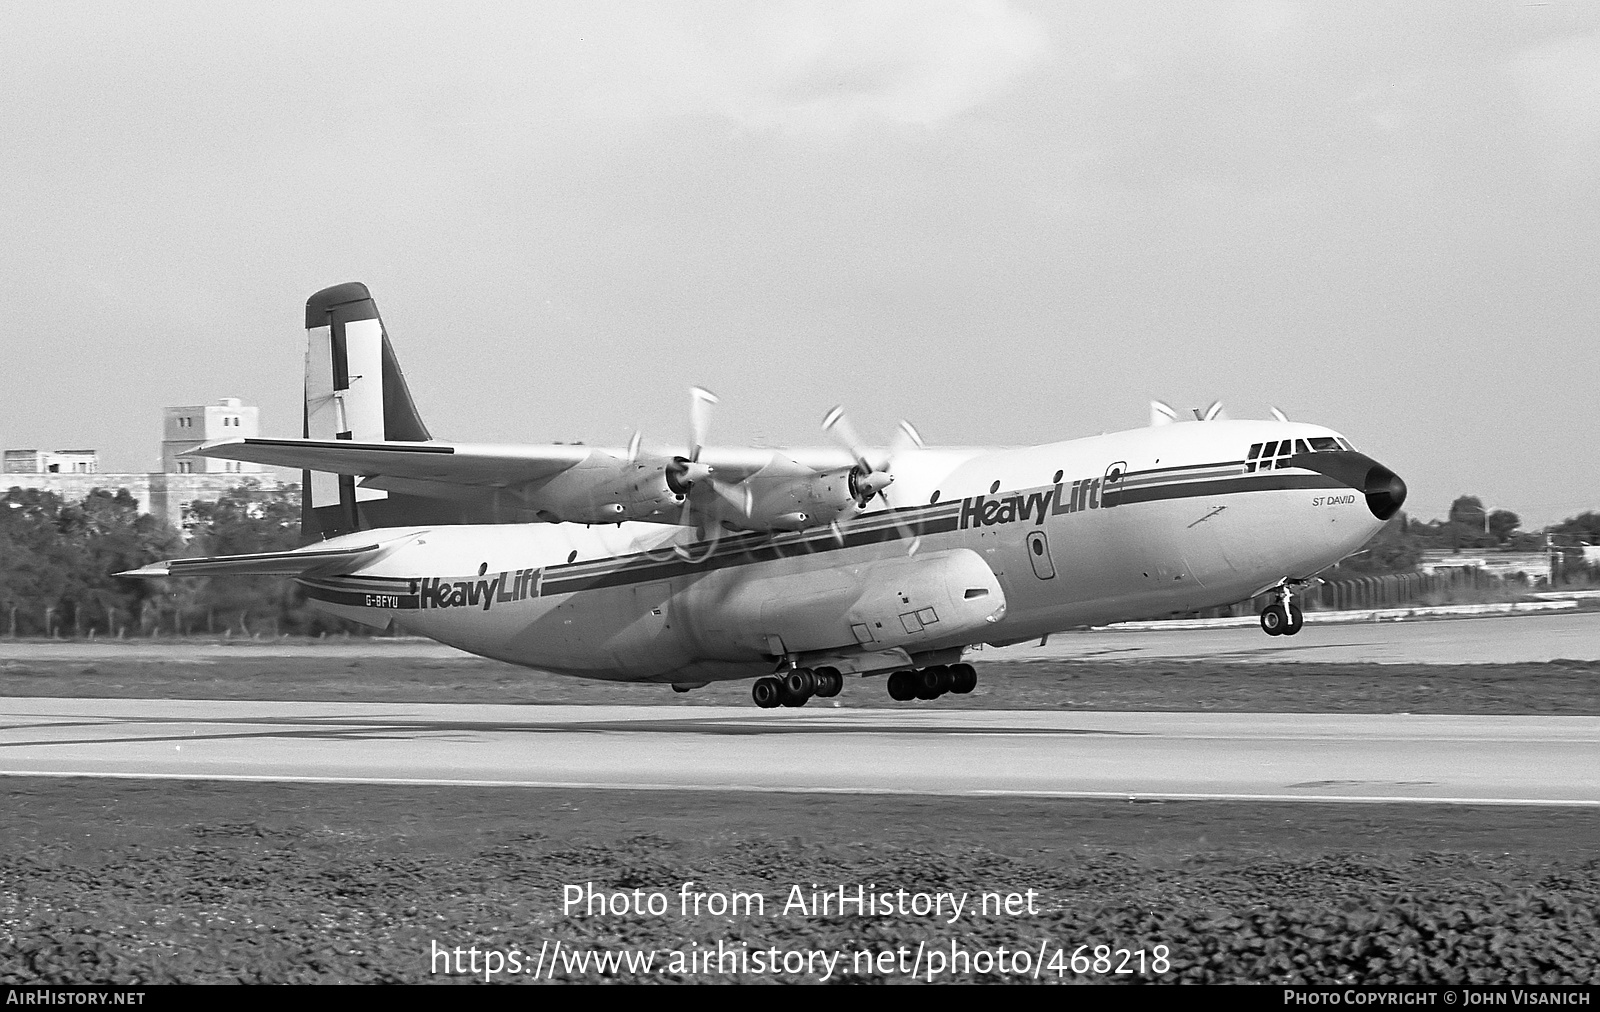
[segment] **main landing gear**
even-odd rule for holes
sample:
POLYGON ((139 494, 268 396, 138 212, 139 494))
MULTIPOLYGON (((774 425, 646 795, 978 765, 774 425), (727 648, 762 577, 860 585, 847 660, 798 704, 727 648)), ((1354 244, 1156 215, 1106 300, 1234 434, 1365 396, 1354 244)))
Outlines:
POLYGON ((769 676, 757 679, 752 689, 753 700, 760 708, 774 708, 779 706, 802 707, 813 696, 828 698, 839 695, 843 685, 843 674, 833 667, 820 667, 815 669, 803 668, 792 668, 778 676, 769 676))
POLYGON ((1261 629, 1269 636, 1294 635, 1300 631, 1304 623, 1303 611, 1293 602, 1293 591, 1286 583, 1276 588, 1280 600, 1264 609, 1260 616, 1261 629))
POLYGON ((895 701, 905 701, 915 698, 926 700, 936 699, 947 692, 962 694, 970 693, 977 685, 977 672, 971 664, 959 663, 950 666, 937 665, 917 670, 900 670, 889 675, 887 682, 888 693, 895 701))

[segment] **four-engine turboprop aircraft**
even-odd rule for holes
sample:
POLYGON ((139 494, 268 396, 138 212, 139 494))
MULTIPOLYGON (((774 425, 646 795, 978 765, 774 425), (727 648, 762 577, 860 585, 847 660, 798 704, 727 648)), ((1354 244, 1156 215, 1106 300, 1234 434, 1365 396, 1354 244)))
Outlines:
POLYGON ((1204 419, 1023 448, 924 447, 909 427, 888 450, 863 447, 837 408, 824 425, 844 448, 779 451, 703 446, 712 396, 696 390, 687 452, 665 456, 642 449, 637 435, 625 450, 570 445, 492 446, 436 441, 422 423, 367 288, 349 283, 319 292, 308 301, 304 438, 238 438, 200 447, 196 455, 304 468, 303 549, 287 553, 170 560, 124 576, 292 575, 321 609, 359 622, 423 635, 470 652, 540 669, 599 679, 664 682, 683 692, 712 681, 755 677, 753 699, 764 708, 838 694, 845 676, 887 673, 888 695, 898 700, 972 691, 977 675, 962 655, 975 645, 1027 642, 1073 626, 1167 615, 1276 593, 1260 620, 1267 634, 1295 634, 1303 621, 1293 595, 1318 573, 1360 549, 1405 501, 1405 483, 1332 430, 1301 422, 1204 419))

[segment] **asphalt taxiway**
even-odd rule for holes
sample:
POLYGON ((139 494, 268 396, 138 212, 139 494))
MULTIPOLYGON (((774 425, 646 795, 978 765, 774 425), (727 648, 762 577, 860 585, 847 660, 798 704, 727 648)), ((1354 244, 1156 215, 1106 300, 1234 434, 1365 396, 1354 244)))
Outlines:
POLYGON ((541 787, 1056 796, 1060 797, 1428 802, 1600 806, 1600 717, 1275 714, 1105 713, 1023 711, 761 710, 745 707, 537 706, 59 699, 0 699, 0 775, 35 775, 541 787))

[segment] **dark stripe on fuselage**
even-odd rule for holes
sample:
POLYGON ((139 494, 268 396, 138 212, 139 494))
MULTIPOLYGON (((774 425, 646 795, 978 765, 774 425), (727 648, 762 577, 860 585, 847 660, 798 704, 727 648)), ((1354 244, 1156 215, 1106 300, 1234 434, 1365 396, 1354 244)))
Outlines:
MULTIPOLYGON (((725 538, 715 546, 710 557, 702 561, 685 560, 667 548, 606 561, 612 565, 598 572, 561 573, 562 566, 546 568, 541 596, 664 580, 684 575, 787 558, 794 558, 954 531, 958 528, 958 515, 946 505, 942 509, 945 515, 926 518, 896 516, 897 522, 854 530, 844 527, 842 542, 824 527, 816 535, 793 541, 771 542, 768 534, 754 533, 725 538)), ((692 560, 705 547, 693 545, 685 547, 692 560)), ((942 507, 918 507, 907 512, 918 512, 942 507)))
POLYGON ((1272 474, 1263 476, 1246 476, 1226 479, 1171 483, 1164 485, 1102 491, 1102 502, 1107 505, 1118 506, 1143 502, 1254 492, 1350 487, 1335 479, 1319 474, 1272 474))
POLYGON ((1236 467, 1241 466, 1243 462, 1235 460, 1201 464, 1179 465, 1162 468, 1154 468, 1137 471, 1129 471, 1124 478, 1128 480, 1154 475, 1169 475, 1173 472, 1193 470, 1197 471, 1217 468, 1236 467))

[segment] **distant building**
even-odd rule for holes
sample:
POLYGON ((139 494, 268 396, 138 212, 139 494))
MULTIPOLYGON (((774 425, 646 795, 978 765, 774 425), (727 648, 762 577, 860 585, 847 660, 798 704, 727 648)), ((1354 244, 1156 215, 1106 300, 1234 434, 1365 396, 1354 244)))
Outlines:
POLYGON ((4 450, 3 473, 20 474, 77 474, 98 472, 98 455, 96 450, 60 450, 49 452, 31 449, 4 450))
POLYGON ((259 434, 258 407, 244 406, 238 398, 227 398, 210 405, 167 407, 163 414, 162 471, 169 474, 208 473, 258 473, 262 470, 259 464, 201 457, 185 458, 181 455, 205 443, 240 437, 256 438, 259 434))
POLYGON ((272 491, 283 486, 278 477, 255 464, 199 458, 180 458, 181 454, 202 444, 228 438, 258 436, 259 408, 243 405, 238 398, 227 398, 210 405, 170 407, 163 409, 162 471, 153 473, 100 473, 97 451, 91 450, 61 450, 50 452, 28 449, 4 450, 0 493, 14 486, 52 492, 70 502, 83 499, 94 489, 126 489, 140 504, 141 509, 182 530, 185 510, 194 502, 214 501, 247 481, 272 491))
POLYGON ((1551 574, 1551 559, 1547 552, 1512 552, 1479 550, 1471 553, 1429 550, 1424 552, 1417 569, 1428 575, 1441 570, 1476 568, 1488 575, 1503 578, 1520 574, 1534 581, 1549 581, 1551 574))

